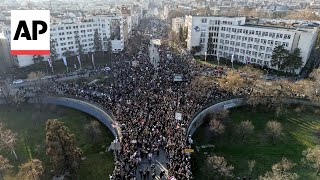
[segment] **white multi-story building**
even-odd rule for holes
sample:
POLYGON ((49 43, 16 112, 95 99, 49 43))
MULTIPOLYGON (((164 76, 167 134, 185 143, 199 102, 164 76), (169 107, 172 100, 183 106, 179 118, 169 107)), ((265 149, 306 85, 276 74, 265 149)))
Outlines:
POLYGON ((182 29, 184 26, 184 18, 182 17, 176 17, 178 18, 173 18, 172 21, 172 31, 177 32, 175 33, 179 33, 181 27, 182 29))
POLYGON ((288 50, 292 52, 295 48, 300 48, 303 63, 303 67, 309 58, 317 37, 318 28, 288 28, 273 26, 249 25, 245 24, 246 18, 244 17, 216 17, 194 16, 186 16, 185 25, 188 29, 187 44, 188 50, 190 50, 194 47, 201 46, 202 48, 198 55, 210 55, 217 56, 219 52, 220 57, 229 58, 234 54, 234 60, 243 63, 252 63, 272 68, 270 63, 273 49, 279 45, 283 45, 288 50))
MULTIPOLYGON (((52 23, 50 27, 51 40, 53 40, 57 43, 55 47, 58 55, 58 58, 62 58, 63 52, 69 51, 74 54, 78 54, 79 46, 77 42, 78 37, 84 54, 94 51, 94 34, 96 30, 98 31, 100 38, 102 42, 102 50, 107 52, 108 46, 107 48, 108 41, 110 38, 112 47, 112 51, 116 53, 122 51, 124 48, 123 25, 123 20, 122 16, 108 15, 97 15, 95 16, 91 16, 81 20, 77 20, 76 18, 63 21, 61 21, 58 23, 52 23)), ((18 63, 20 67, 27 66, 33 63, 33 56, 17 56, 18 63)), ((10 27, 4 27, 3 29, 5 37, 8 39, 9 46, 10 48, 10 40, 11 34, 10 27)))

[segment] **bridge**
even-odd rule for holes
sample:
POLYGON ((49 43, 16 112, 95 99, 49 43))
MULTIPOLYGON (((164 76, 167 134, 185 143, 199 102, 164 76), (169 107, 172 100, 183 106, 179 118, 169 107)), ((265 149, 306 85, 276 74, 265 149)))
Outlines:
MULTIPOLYGON (((225 109, 229 109, 240 106, 247 105, 245 97, 234 97, 230 99, 224 99, 213 102, 205 106, 197 112, 195 113, 190 122, 188 126, 186 138, 187 141, 189 139, 188 138, 193 136, 193 135, 200 126, 204 123, 204 119, 208 114, 218 112, 225 109)), ((312 102, 306 99, 296 99, 292 98, 290 99, 286 99, 283 103, 290 104, 300 104, 305 105, 316 106, 320 107, 320 103, 316 102, 312 102)))
POLYGON ((58 105, 76 109, 91 115, 97 119, 105 125, 112 133, 114 137, 119 139, 120 143, 122 139, 121 129, 117 123, 116 122, 111 112, 108 112, 106 109, 99 105, 94 103, 87 100, 79 99, 75 97, 54 96, 50 95, 42 95, 44 96, 34 97, 29 97, 27 101, 29 102, 27 103, 40 103, 58 105))

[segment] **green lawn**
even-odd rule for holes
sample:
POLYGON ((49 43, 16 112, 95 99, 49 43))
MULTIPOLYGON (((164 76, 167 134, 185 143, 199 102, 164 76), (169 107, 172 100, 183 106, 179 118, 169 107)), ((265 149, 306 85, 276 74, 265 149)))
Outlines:
POLYGON ((302 151, 317 144, 319 144, 320 140, 316 135, 316 131, 320 129, 320 117, 319 110, 312 107, 307 107, 305 111, 300 112, 294 107, 289 108, 277 118, 273 113, 256 110, 256 113, 249 107, 242 107, 231 110, 230 119, 226 131, 222 136, 215 138, 209 131, 207 126, 203 126, 198 130, 194 136, 194 140, 197 146, 208 144, 214 144, 216 148, 201 149, 200 151, 193 154, 193 171, 197 179, 206 179, 202 174, 206 173, 203 165, 207 156, 205 153, 209 154, 215 154, 226 157, 224 158, 235 167, 234 174, 241 177, 247 176, 249 160, 255 160, 256 164, 253 175, 255 178, 263 174, 271 169, 272 164, 280 161, 282 157, 285 157, 297 164, 293 170, 295 172, 299 175, 301 180, 316 179, 315 170, 311 169, 301 162, 302 156, 302 151), (283 136, 273 144, 265 135, 265 126, 268 120, 276 120, 282 123, 284 130, 283 136), (251 120, 255 128, 253 135, 243 142, 238 138, 235 132, 235 126, 245 120, 251 120))
POLYGON ((50 172, 51 168, 49 160, 45 153, 45 124, 48 119, 58 119, 64 122, 65 124, 76 137, 76 141, 78 145, 83 151, 86 158, 82 163, 78 178, 76 179, 105 179, 112 172, 114 167, 113 160, 113 156, 111 152, 105 152, 106 146, 109 146, 113 138, 111 132, 101 124, 101 129, 103 133, 103 139, 100 143, 92 144, 84 131, 84 125, 95 118, 91 116, 76 110, 63 107, 51 106, 53 105, 42 107, 41 110, 28 104, 22 108, 22 111, 18 111, 13 107, 3 106, 5 105, 0 106, 0 121, 5 123, 7 127, 18 133, 18 140, 16 150, 18 157, 16 161, 13 155, 5 151, 0 151, 0 154, 2 154, 9 159, 14 167, 13 177, 7 177, 7 179, 15 179, 14 175, 18 170, 18 166, 31 158, 38 158, 43 162, 45 169, 45 174, 43 179, 51 179, 52 175, 50 172))

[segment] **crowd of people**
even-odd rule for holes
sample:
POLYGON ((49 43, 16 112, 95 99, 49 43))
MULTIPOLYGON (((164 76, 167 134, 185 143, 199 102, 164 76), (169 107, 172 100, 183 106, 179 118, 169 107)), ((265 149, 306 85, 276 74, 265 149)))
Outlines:
MULTIPOLYGON (((189 154, 184 152, 184 149, 190 148, 186 140, 186 134, 187 126, 193 114, 203 106, 217 98, 223 98, 233 95, 229 93, 221 90, 216 86, 206 87, 206 94, 196 92, 190 88, 192 81, 195 76, 206 74, 215 74, 222 69, 207 68, 192 61, 172 55, 168 59, 166 47, 160 47, 160 59, 158 67, 154 68, 147 56, 138 56, 134 58, 130 58, 123 54, 118 55, 113 59, 111 71, 113 77, 111 81, 92 84, 85 82, 54 83, 49 92, 83 98, 98 103, 111 111, 115 118, 116 124, 120 126, 122 135, 121 144, 121 148, 117 153, 116 167, 112 176, 113 179, 133 179, 139 175, 143 179, 150 179, 156 176, 167 177, 173 177, 177 179, 192 179, 191 166, 189 154), (152 157, 158 155, 160 150, 164 150, 167 158, 166 171, 155 172, 153 161, 147 169, 139 169, 142 158, 152 161, 152 157), (174 74, 183 74, 183 81, 174 82, 174 74), (174 118, 176 113, 182 113, 182 119, 178 120, 174 118), (131 59, 139 60, 138 65, 133 66, 131 59)), ((144 53, 148 51, 148 45, 142 45, 144 53)))

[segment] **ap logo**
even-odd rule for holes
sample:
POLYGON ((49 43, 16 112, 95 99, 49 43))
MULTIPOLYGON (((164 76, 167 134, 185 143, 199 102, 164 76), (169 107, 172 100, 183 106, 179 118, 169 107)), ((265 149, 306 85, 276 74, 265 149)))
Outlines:
POLYGON ((11 13, 11 55, 50 55, 50 10, 12 10, 11 13))

